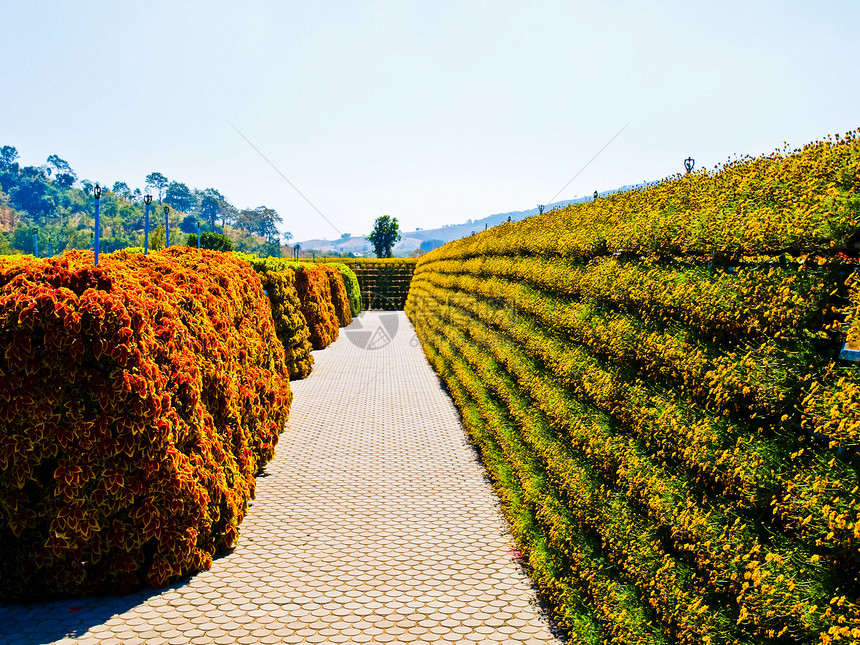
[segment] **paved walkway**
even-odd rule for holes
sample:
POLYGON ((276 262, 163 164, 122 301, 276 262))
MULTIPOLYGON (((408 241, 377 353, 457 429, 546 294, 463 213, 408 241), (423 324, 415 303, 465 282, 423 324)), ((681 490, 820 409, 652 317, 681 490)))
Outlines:
POLYGON ((356 642, 408 643, 557 642, 526 578, 511 552, 511 538, 477 457, 464 434, 455 409, 423 355, 404 312, 367 312, 342 331, 338 342, 315 354, 315 367, 308 379, 292 383, 294 398, 289 427, 281 437, 275 457, 257 483, 257 498, 240 528, 239 544, 232 553, 214 561, 212 568, 166 590, 148 590, 130 596, 61 601, 28 606, 0 605, 0 642, 12 645, 55 642, 149 645, 356 642))

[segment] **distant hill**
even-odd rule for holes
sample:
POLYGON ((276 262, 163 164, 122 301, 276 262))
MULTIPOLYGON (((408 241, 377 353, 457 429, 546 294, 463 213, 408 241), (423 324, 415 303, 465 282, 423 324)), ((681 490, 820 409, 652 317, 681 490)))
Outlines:
MULTIPOLYGON (((459 239, 497 225, 508 220, 517 221, 539 214, 539 209, 536 207, 531 209, 494 214, 481 219, 470 220, 463 224, 453 224, 433 229, 417 229, 413 231, 401 231, 402 238, 393 249, 395 255, 404 256, 419 248, 421 242, 432 240, 440 240, 444 243, 459 239)), ((361 236, 354 236, 349 238, 336 240, 312 239, 299 242, 303 250, 315 250, 319 252, 333 251, 341 253, 350 252, 357 254, 372 255, 372 246, 361 236)), ((545 206, 545 212, 570 205, 592 201, 593 197, 587 196, 552 203, 545 206)), ((599 192, 600 197, 637 188, 643 184, 627 185, 617 189, 599 192)))

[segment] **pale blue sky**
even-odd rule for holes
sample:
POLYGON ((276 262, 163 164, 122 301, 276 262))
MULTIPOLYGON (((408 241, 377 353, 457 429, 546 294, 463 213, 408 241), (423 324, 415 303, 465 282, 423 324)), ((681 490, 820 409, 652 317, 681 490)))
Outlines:
POLYGON ((379 214, 397 216, 403 230, 433 227, 546 203, 628 121, 623 133, 558 197, 562 199, 677 173, 688 155, 707 168, 733 155, 767 153, 787 141, 792 146, 859 127, 860 2, 639 2, 612 0, 589 2, 380 1, 374 2, 59 2, 3 0, 1 7, 0 145, 16 145, 25 164, 40 165, 52 153, 66 159, 81 178, 143 187, 145 175, 156 170, 193 187, 217 187, 239 207, 269 206, 278 210, 297 239, 367 233, 379 214), (334 224, 329 226, 229 125, 240 129, 334 224))

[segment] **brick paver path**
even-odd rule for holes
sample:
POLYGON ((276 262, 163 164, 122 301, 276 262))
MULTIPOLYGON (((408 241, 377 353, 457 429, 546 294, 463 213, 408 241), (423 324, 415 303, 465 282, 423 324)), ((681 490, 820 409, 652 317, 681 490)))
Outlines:
POLYGON ((294 395, 290 426, 281 437, 275 457, 257 483, 257 498, 241 526, 239 544, 231 554, 215 560, 212 568, 166 590, 140 592, 131 596, 60 601, 28 606, 0 605, 0 642, 16 645, 26 643, 98 643, 118 645, 383 642, 388 643, 556 642, 529 582, 510 553, 511 538, 483 470, 460 425, 458 414, 417 345, 412 327, 403 312, 365 312, 328 349, 315 353, 314 372, 305 380, 292 383, 294 395))

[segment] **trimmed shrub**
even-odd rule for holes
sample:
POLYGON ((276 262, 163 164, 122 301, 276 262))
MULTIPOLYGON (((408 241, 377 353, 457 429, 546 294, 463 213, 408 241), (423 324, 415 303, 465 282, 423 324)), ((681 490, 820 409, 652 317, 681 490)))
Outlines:
MULTIPOLYGON (((204 249, 227 252, 235 250, 232 240, 228 236, 210 231, 205 231, 200 234, 200 247, 204 249)), ((186 246, 196 248, 198 244, 198 238, 195 232, 187 235, 186 246)))
POLYGON ((351 311, 353 317, 357 316, 361 311, 361 292, 359 283, 356 274, 346 265, 340 262, 328 262, 329 265, 334 267, 341 273, 345 285, 351 311))
POLYGON ((266 270, 258 273, 269 300, 277 334, 284 348, 286 364, 291 380, 303 379, 310 373, 313 365, 313 357, 311 353, 310 330, 302 313, 295 285, 295 271, 288 269, 277 271, 266 270))
POLYGON ((301 310, 307 321, 310 329, 310 338, 312 346, 316 350, 325 348, 339 337, 339 322, 336 311, 331 299, 331 290, 329 284, 329 275, 323 268, 316 265, 304 263, 296 273, 296 287, 301 306, 301 310))
POLYGON ((341 327, 349 325, 352 321, 352 316, 350 303, 343 276, 339 270, 334 266, 330 264, 319 264, 318 267, 327 273, 329 283, 331 300, 334 306, 337 318, 341 327))
POLYGON ((328 275, 324 270, 317 269, 317 264, 284 260, 274 258, 260 258, 254 255, 235 253, 238 257, 247 260, 257 272, 290 270, 296 273, 296 290, 300 305, 300 310, 308 325, 312 347, 316 350, 322 349, 338 338, 339 330, 338 318, 332 301, 328 275))
POLYGON ((130 592, 145 583, 160 587, 190 572, 210 567, 212 555, 233 545, 255 489, 255 474, 269 461, 288 416, 291 397, 283 353, 259 279, 249 265, 225 253, 173 248, 146 256, 121 252, 103 256, 95 268, 91 252, 70 252, 57 259, 10 262, 0 259, 0 426, 0 542, 5 550, 0 563, 0 597, 5 601, 24 601, 73 594, 130 592))

